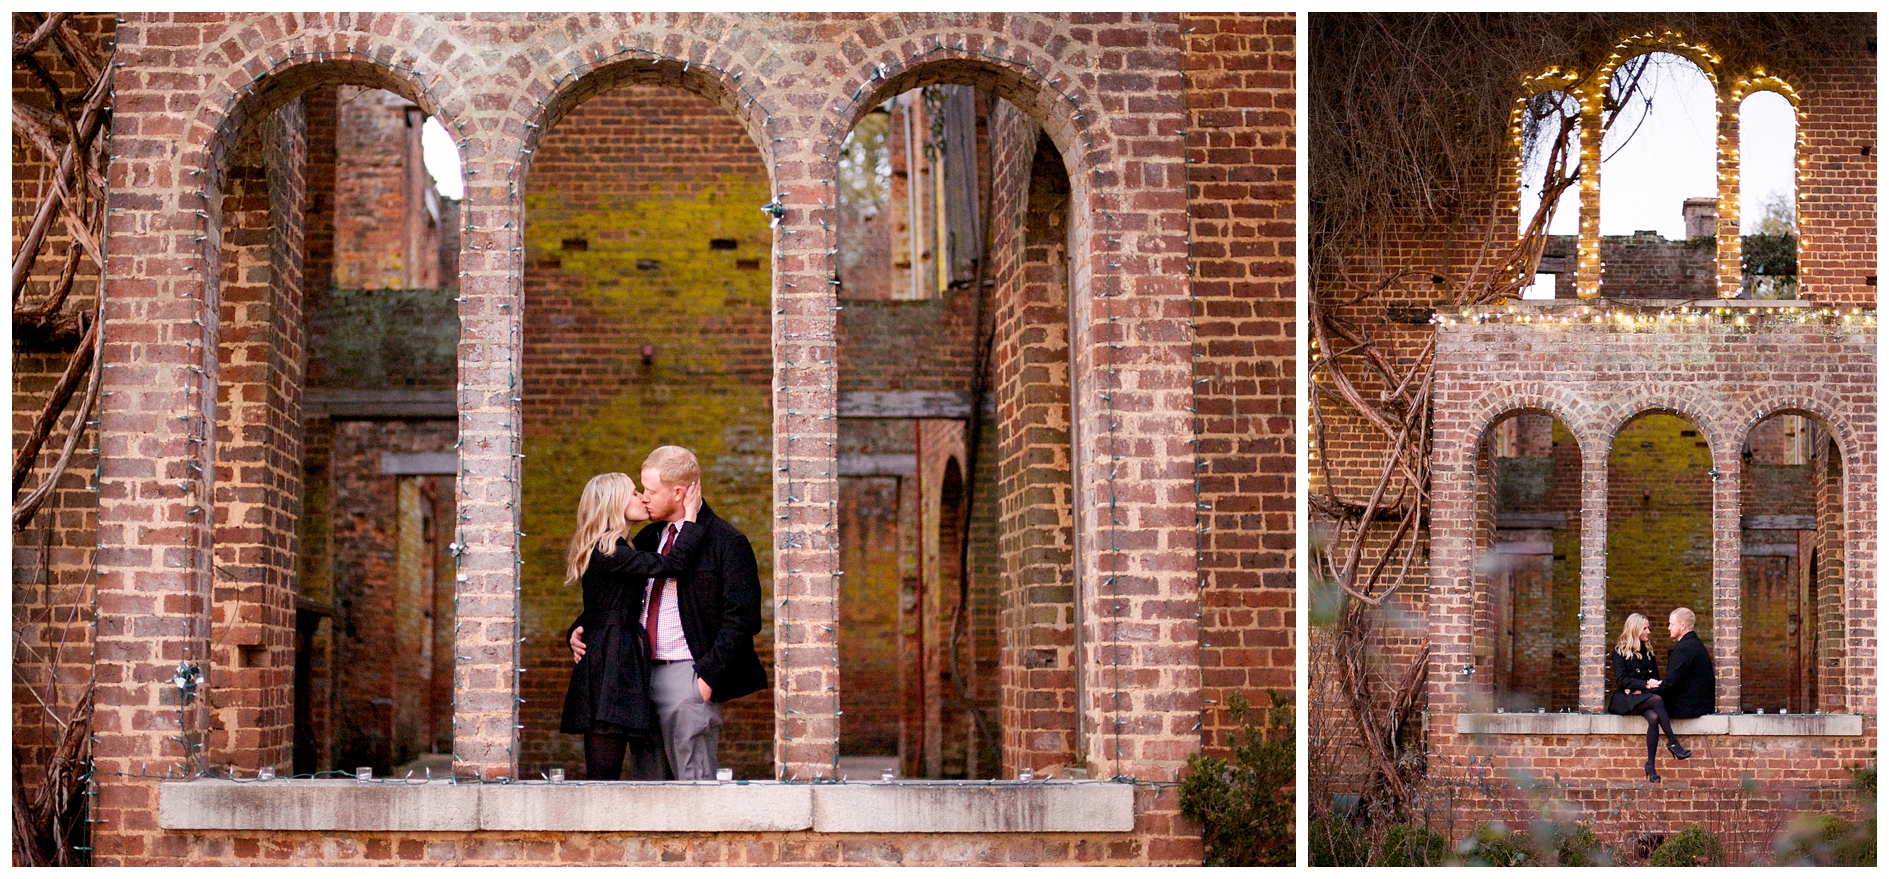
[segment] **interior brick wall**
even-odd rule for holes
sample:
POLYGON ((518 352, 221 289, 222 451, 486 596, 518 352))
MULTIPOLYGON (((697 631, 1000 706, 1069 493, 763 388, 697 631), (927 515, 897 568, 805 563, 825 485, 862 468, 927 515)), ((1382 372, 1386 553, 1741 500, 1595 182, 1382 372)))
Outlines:
POLYGON ((293 738, 294 608, 298 547, 292 538, 301 506, 302 250, 306 118, 300 101, 279 108, 242 147, 226 180, 221 288, 216 491, 214 510, 197 513, 217 517, 209 685, 217 691, 207 748, 209 759, 249 771, 265 766, 289 770, 293 738))
POLYGON ((1068 175, 1052 144, 1041 138, 1039 127, 1007 106, 992 114, 993 198, 992 276, 995 281, 992 377, 998 454, 979 463, 997 468, 1000 542, 1004 566, 1001 630, 1005 633, 1002 668, 1006 683, 1004 749, 1005 773, 1080 762, 1077 750, 1076 635, 1073 571, 1073 507, 1070 450, 1067 254, 1069 210, 1068 175))

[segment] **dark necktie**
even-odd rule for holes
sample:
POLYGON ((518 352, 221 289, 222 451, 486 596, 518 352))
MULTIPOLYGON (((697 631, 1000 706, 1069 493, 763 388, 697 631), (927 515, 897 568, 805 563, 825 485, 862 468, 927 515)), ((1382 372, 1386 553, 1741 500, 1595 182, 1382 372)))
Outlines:
MULTIPOLYGON (((649 657, 654 657, 659 621, 660 602, 667 580, 651 578, 651 593, 645 627, 647 635, 649 657)), ((678 526, 672 523, 665 527, 658 554, 666 556, 670 550, 677 534, 678 526)))

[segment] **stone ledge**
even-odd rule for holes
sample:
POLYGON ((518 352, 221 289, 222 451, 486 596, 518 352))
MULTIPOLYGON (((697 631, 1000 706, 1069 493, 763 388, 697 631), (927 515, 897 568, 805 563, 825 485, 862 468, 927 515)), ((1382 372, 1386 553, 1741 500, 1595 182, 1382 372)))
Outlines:
POLYGON ((1133 785, 1098 781, 1018 783, 904 781, 899 783, 822 785, 813 789, 814 830, 833 833, 1126 832, 1134 830, 1133 785))
POLYGON ((159 826, 165 829, 195 830, 250 829, 260 830, 363 831, 395 829, 417 831, 459 831, 479 829, 480 787, 442 780, 419 784, 390 781, 366 783, 342 779, 249 782, 204 779, 185 782, 166 782, 160 785, 159 826))
MULTIPOLYGON (((1464 713, 1456 715, 1456 732, 1466 734, 1550 735, 1625 735, 1644 734, 1646 722, 1641 718, 1599 714, 1464 713)), ((1672 722, 1677 735, 1783 736, 1861 736, 1863 731, 1862 715, 1740 715, 1711 715, 1672 722)))
POLYGON ((592 782, 489 784, 456 784, 446 779, 417 784, 391 780, 363 783, 346 779, 243 781, 204 779, 160 784, 159 827, 176 830, 698 832, 807 830, 836 833, 976 833, 1129 832, 1134 826, 1133 785, 1091 781, 996 782, 922 782, 819 784, 676 782, 592 782))
POLYGON ((700 782, 569 782, 556 785, 530 783, 480 786, 479 819, 480 829, 536 831, 633 831, 656 832, 707 831, 794 831, 813 827, 811 786, 766 782, 734 783, 700 782))

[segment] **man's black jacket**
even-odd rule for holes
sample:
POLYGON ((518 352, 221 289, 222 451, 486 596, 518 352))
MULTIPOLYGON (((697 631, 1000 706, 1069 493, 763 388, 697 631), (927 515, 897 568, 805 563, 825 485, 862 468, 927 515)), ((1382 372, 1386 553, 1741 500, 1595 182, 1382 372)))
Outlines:
MULTIPOLYGON (((760 587, 754 550, 747 538, 703 503, 696 521, 707 529, 691 571, 677 577, 678 608, 685 638, 695 662, 696 674, 709 684, 714 702, 724 702, 762 689, 768 685, 765 672, 753 648, 753 636, 760 631, 760 587)), ((657 551, 665 522, 651 522, 637 534, 631 543, 640 550, 657 551)))
POLYGON ((1694 718, 1713 713, 1715 702, 1715 675, 1711 660, 1696 632, 1686 632, 1670 651, 1667 666, 1667 675, 1655 691, 1665 700, 1670 717, 1677 719, 1694 718))

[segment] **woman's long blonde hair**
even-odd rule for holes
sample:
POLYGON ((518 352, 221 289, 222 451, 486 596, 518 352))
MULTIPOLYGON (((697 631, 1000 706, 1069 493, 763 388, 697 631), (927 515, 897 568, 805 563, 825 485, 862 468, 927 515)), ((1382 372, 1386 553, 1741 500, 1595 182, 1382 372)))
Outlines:
POLYGON ((1639 613, 1631 613, 1627 617, 1621 634, 1615 646, 1615 652, 1623 656, 1637 655, 1642 656, 1650 654, 1650 649, 1640 638, 1641 633, 1649 629, 1649 620, 1639 613))
POLYGON ((608 554, 613 553, 617 540, 627 538, 630 532, 630 524, 625 510, 636 489, 629 476, 619 471, 597 475, 588 481, 581 494, 577 514, 577 528, 572 537, 567 554, 566 585, 580 580, 587 568, 592 549, 608 554))

